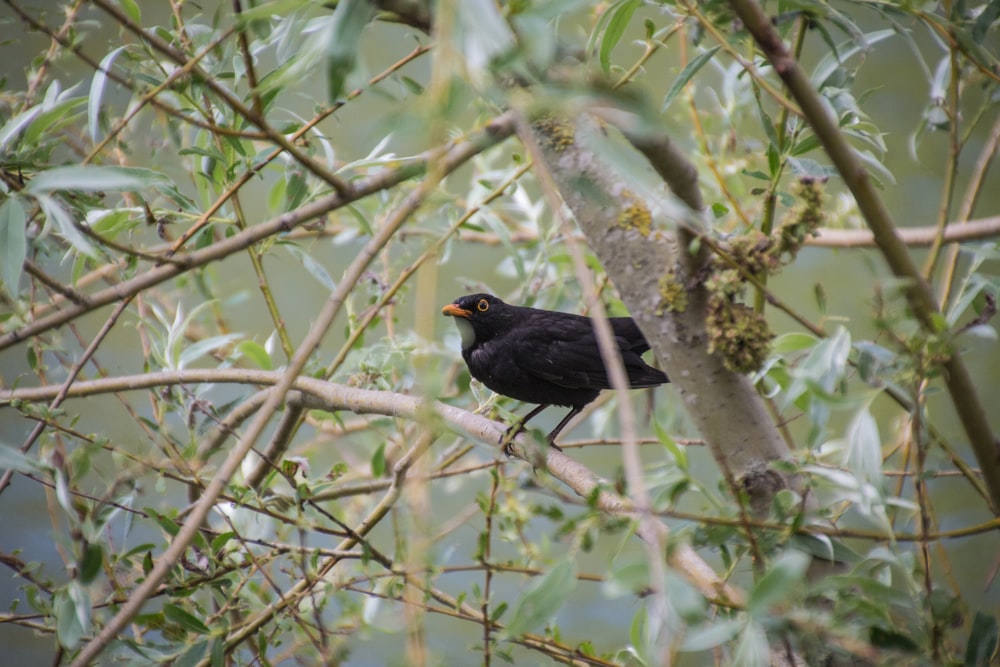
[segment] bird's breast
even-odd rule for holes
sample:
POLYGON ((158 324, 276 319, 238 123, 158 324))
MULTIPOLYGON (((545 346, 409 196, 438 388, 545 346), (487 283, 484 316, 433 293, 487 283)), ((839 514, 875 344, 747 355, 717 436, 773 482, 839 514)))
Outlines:
POLYGON ((475 343, 476 338, 473 326, 468 320, 460 317, 455 317, 454 320, 460 334, 462 349, 464 351, 469 350, 475 343))

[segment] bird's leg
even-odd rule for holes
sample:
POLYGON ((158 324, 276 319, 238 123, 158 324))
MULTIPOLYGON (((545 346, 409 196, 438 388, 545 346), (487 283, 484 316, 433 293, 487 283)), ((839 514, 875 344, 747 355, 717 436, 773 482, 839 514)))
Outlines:
POLYGON ((550 445, 560 451, 563 451, 554 442, 557 436, 569 422, 569 421, 582 411, 582 406, 573 406, 571 410, 549 434, 546 439, 550 445))
POLYGON ((537 406, 532 410, 522 419, 512 425, 506 430, 501 438, 500 443, 504 452, 508 456, 513 455, 510 447, 513 440, 525 427, 528 421, 537 415, 550 405, 548 404, 542 404, 537 406))

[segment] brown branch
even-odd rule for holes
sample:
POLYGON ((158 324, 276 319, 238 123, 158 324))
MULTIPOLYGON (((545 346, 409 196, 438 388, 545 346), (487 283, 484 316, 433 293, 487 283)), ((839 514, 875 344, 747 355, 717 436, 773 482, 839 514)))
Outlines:
MULTIPOLYGON (((299 375, 290 386, 301 395, 290 395, 289 401, 307 410, 350 411, 356 414, 377 414, 418 421, 439 420, 450 430, 462 436, 495 448, 506 430, 506 425, 455 407, 402 394, 349 387, 299 375)), ((281 378, 282 372, 233 369, 191 369, 75 382, 66 393, 67 398, 78 398, 108 393, 149 389, 182 384, 243 384, 259 386, 276 386, 281 378)), ((595 506, 613 516, 634 517, 635 513, 629 500, 610 491, 611 484, 601 479, 585 466, 550 447, 544 457, 548 473, 569 487, 580 497, 589 501, 596 497, 595 506)), ((680 571, 708 597, 724 599, 742 605, 743 593, 722 582, 690 546, 671 547, 670 564, 680 571)), ((0 391, 0 407, 15 401, 32 403, 50 400, 61 390, 58 385, 0 391)), ((533 448, 524 435, 519 435, 513 450, 522 458, 531 462, 533 448)))
MULTIPOLYGON (((943 229, 942 238, 945 243, 956 243, 976 241, 1000 236, 1000 215, 961 223, 950 223, 943 229)), ((867 229, 842 229, 820 228, 817 236, 807 239, 806 244, 819 247, 839 247, 843 248, 872 247, 876 245, 874 233, 867 229)), ((902 243, 912 247, 926 247, 932 245, 939 232, 936 226, 901 228, 896 230, 902 243)))

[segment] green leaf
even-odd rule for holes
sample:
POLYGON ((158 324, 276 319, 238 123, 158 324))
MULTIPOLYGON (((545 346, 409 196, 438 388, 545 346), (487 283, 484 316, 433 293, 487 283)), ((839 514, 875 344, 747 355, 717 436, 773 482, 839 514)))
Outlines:
POLYGON ((67 126, 76 122, 80 115, 74 110, 85 103, 86 99, 82 97, 72 97, 60 101, 50 106, 46 106, 44 111, 33 120, 23 134, 23 140, 26 145, 33 146, 43 142, 49 142, 54 135, 67 126))
POLYGON ((143 209, 136 207, 117 209, 96 209, 88 211, 86 219, 88 225, 93 232, 105 238, 113 239, 120 233, 133 229, 145 221, 145 217, 143 209))
POLYGON ((164 175, 149 169, 126 167, 83 165, 77 165, 53 168, 39 173, 33 177, 25 188, 25 192, 35 195, 62 190, 105 191, 137 191, 151 186, 170 185, 169 179, 164 175))
POLYGON ((172 519, 161 514, 150 508, 146 508, 144 511, 156 521, 165 532, 171 536, 176 536, 180 529, 180 526, 172 519))
POLYGON ((716 202, 712 204, 711 209, 714 217, 718 219, 729 213, 729 208, 721 202, 716 202))
POLYGON ((878 426, 867 405, 862 408, 857 412, 849 425, 846 433, 847 445, 843 461, 844 465, 856 474, 859 478, 879 486, 882 478, 881 466, 882 462, 882 452, 878 426))
POLYGON ((559 562, 545 574, 531 582, 527 591, 518 602, 508 625, 501 634, 502 638, 518 637, 537 629, 551 619, 562 606, 569 595, 575 590, 577 584, 576 561, 570 557, 559 562))
POLYGON ((72 589, 78 587, 76 582, 72 582, 67 588, 58 590, 53 601, 52 608, 56 623, 56 635, 60 645, 69 650, 75 649, 89 628, 89 617, 90 609, 88 603, 85 609, 80 609, 75 596, 71 593, 72 589))
POLYGON ((332 292, 336 289, 336 283, 323 264, 319 262, 307 252, 298 246, 292 243, 284 243, 283 247, 298 260, 306 271, 322 285, 332 292))
POLYGON ((163 608, 164 616, 184 629, 197 634, 209 634, 210 630, 202 621, 190 613, 178 606, 173 604, 165 604, 163 608))
POLYGON ((242 338, 243 334, 237 333, 229 333, 203 339, 183 349, 177 358, 177 369, 183 369, 188 366, 197 359, 213 351, 227 346, 234 341, 242 338))
POLYGON ((0 130, 0 156, 6 155, 9 152, 8 147, 33 120, 38 115, 43 112, 42 106, 37 105, 16 116, 7 122, 0 130))
POLYGON ((762 624, 751 621, 742 630, 734 652, 732 664, 742 667, 771 667, 771 654, 766 632, 762 624))
POLYGON ((714 55, 721 47, 716 46, 701 53, 693 59, 686 65, 672 84, 665 97, 660 109, 661 113, 665 111, 683 88, 703 66, 709 62, 714 55))
POLYGON ((712 622, 689 630, 685 634, 681 649, 685 652, 694 652, 710 650, 729 641, 737 635, 744 625, 739 619, 717 619, 712 622))
POLYGON ((1000 0, 992 0, 981 12, 975 21, 971 35, 972 40, 977 44, 982 44, 982 43, 990 29, 1000 16, 1000 0))
POLYGON ((797 550, 790 549, 785 551, 753 588, 748 603, 748 611, 752 617, 764 620, 774 604, 798 594, 801 590, 802 582, 811 559, 809 555, 797 550))
MULTIPOLYGON (((920 649, 920 645, 908 636, 894 629, 881 627, 876 625, 871 627, 869 631, 869 641, 874 647, 896 651, 905 651, 911 653, 917 653, 920 649)), ((982 663, 984 666, 990 663, 982 663)))
POLYGON ((59 200, 48 195, 36 194, 36 200, 49 222, 55 224, 61 235, 81 254, 93 258, 97 258, 97 250, 80 230, 72 216, 65 210, 59 200))
POLYGON ((46 468, 37 461, 21 452, 18 448, 4 444, 0 444, 0 470, 11 470, 15 472, 28 474, 43 473, 47 474, 46 468))
POLYGON ((642 4, 641 0, 621 0, 608 9, 609 20, 602 39, 599 51, 599 61, 602 68, 605 72, 610 72, 610 54, 621 39, 630 22, 632 16, 638 7, 642 4))
POLYGON ((27 254, 26 221, 26 213, 19 197, 15 196, 9 196, 0 207, 0 259, 3 266, 0 276, 8 292, 12 297, 16 297, 23 266, 27 254))
POLYGON ((302 0, 273 0, 269 2, 258 3, 251 7, 246 7, 239 16, 240 20, 238 24, 241 28, 247 27, 250 22, 260 20, 269 20, 275 16, 283 16, 303 7, 309 2, 302 0))
POLYGON ((204 658, 209 649, 210 643, 210 639, 201 639, 203 640, 188 643, 186 647, 180 655, 175 660, 170 663, 172 667, 195 667, 203 663, 204 658))
POLYGON ((327 101, 332 104, 339 100, 343 92, 347 78, 353 71, 355 67, 362 33, 372 15, 372 4, 367 0, 340 0, 330 18, 324 31, 326 35, 325 62, 327 85, 327 101))
POLYGON ((844 62, 852 56, 860 52, 867 51, 875 44, 896 34, 895 30, 885 29, 864 34, 844 42, 821 59, 814 69, 810 77, 811 82, 817 90, 821 90, 830 82, 844 62))
POLYGON ((963 663, 965 667, 978 667, 990 664, 991 657, 996 653, 1000 636, 1000 630, 996 616, 985 614, 981 611, 976 613, 972 625, 963 663))
POLYGON ((87 584, 93 581, 101 571, 104 557, 103 547, 98 543, 88 543, 80 560, 78 567, 78 573, 79 581, 83 584, 87 584))
POLYGON ((95 145, 101 141, 100 131, 100 107, 108 80, 107 73, 112 69, 115 58, 128 46, 123 45, 107 54, 101 61, 92 79, 88 101, 88 121, 91 139, 95 145))
POLYGON ((273 365, 270 355, 264 347, 254 341, 248 340, 243 340, 237 346, 237 351, 244 357, 252 361, 255 365, 263 370, 273 370, 273 365))
POLYGON ((137 24, 141 24, 142 22, 140 9, 135 0, 119 0, 119 4, 121 4, 122 8, 132 21, 137 24))
POLYGON ((495 62, 502 59, 513 50, 517 42, 509 25, 498 9, 497 3, 492 0, 464 0, 454 5, 458 22, 461 27, 461 42, 459 42, 469 70, 473 72, 485 69, 495 62))
POLYGON ((781 335, 775 339, 772 345, 772 350, 776 353, 784 355, 794 352, 809 349, 817 343, 817 338, 810 334, 796 332, 781 335))
POLYGON ((370 463, 373 477, 378 478, 382 477, 385 473, 386 468, 385 449, 385 444, 383 441, 376 449, 372 456, 370 463))

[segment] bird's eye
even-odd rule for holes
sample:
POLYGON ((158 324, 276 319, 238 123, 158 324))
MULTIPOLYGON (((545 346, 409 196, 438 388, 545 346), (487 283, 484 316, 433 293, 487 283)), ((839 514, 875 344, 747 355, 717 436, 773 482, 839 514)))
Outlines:
POLYGON ((482 299, 478 302, 477 307, 478 311, 482 312, 486 312, 489 308, 489 303, 486 299, 482 299))

